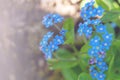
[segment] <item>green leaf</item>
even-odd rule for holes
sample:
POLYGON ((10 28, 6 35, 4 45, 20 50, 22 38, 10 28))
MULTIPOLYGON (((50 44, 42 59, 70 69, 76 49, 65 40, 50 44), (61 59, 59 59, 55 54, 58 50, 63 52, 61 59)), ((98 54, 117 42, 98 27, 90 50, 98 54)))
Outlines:
POLYGON ((89 42, 88 42, 81 48, 80 52, 83 53, 81 52, 86 53, 88 52, 88 51, 91 47, 89 44, 89 42))
POLYGON ((115 59, 114 55, 113 55, 110 61, 108 71, 107 75, 109 76, 107 76, 109 80, 111 79, 111 74, 114 63, 114 57, 115 59))
POLYGON ((65 45, 66 44, 74 44, 74 22, 72 18, 67 18, 69 19, 66 19, 63 25, 63 28, 67 30, 66 37, 65 45))
POLYGON ((93 80, 90 75, 90 74, 84 72, 80 74, 78 78, 78 80, 93 80))
POLYGON ((104 9, 109 10, 110 10, 110 9, 106 2, 104 1, 106 0, 96 0, 96 3, 104 8, 104 9))
POLYGON ((80 60, 79 59, 79 64, 82 70, 82 71, 86 71, 87 73, 88 69, 89 64, 87 64, 90 58, 87 53, 88 53, 88 50, 92 47, 88 44, 90 43, 86 43, 81 49, 78 56, 79 56, 80 60))
POLYGON ((52 69, 66 69, 74 67, 78 64, 78 61, 75 59, 52 59, 48 60, 48 62, 51 70, 52 69))
POLYGON ((115 53, 115 61, 114 66, 116 67, 120 67, 120 57, 119 59, 120 53, 120 40, 114 40, 113 44, 111 48, 111 49, 113 53, 114 55, 115 53))
POLYGON ((120 76, 120 40, 114 40, 110 49, 107 53, 107 54, 111 55, 115 55, 113 56, 112 57, 110 61, 109 65, 108 76, 107 74, 108 78, 107 80, 111 79, 112 80, 119 80, 120 78, 119 74, 120 76))
POLYGON ((65 80, 77 80, 78 76, 76 73, 77 72, 73 72, 75 71, 71 69, 63 69, 62 72, 63 77, 64 75, 65 80))
POLYGON ((54 53, 54 54, 56 58, 61 59, 75 59, 74 55, 72 55, 74 54, 69 51, 65 49, 60 49, 58 50, 54 53))
POLYGON ((89 65, 88 62, 90 58, 88 55, 89 54, 80 54, 80 56, 79 65, 82 70, 82 71, 87 72, 88 72, 89 68, 88 70, 89 65))
POLYGON ((120 15, 120 11, 116 11, 112 10, 110 11, 105 13, 101 19, 103 22, 107 22, 117 20, 120 15))

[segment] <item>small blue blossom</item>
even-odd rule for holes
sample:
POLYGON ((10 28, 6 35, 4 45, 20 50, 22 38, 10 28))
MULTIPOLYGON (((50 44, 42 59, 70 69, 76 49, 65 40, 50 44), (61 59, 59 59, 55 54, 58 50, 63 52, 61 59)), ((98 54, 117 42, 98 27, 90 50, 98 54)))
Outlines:
POLYGON ((42 46, 41 51, 45 54, 50 53, 48 52, 52 52, 51 51, 50 47, 46 46, 42 46))
MULTIPOLYGON (((85 26, 89 26, 87 25, 91 24, 91 20, 89 19, 86 20, 88 21, 84 21, 83 25, 85 26)), ((79 26, 80 26, 80 25, 79 24, 79 26)))
POLYGON ((91 1, 87 3, 86 2, 85 7, 86 7, 89 8, 87 7, 93 6, 95 2, 93 1, 91 1))
POLYGON ((54 42, 52 40, 49 44, 49 46, 52 52, 53 52, 58 49, 58 45, 54 42))
POLYGON ((42 24, 47 28, 48 28, 53 25, 53 21, 51 17, 53 15, 51 14, 47 14, 47 15, 43 17, 43 19, 42 24))
POLYGON ((92 72, 95 68, 95 66, 93 64, 91 67, 90 65, 89 71, 92 72))
POLYGON ((111 42, 113 38, 113 35, 108 33, 104 33, 106 34, 102 34, 104 35, 102 36, 104 40, 104 41, 108 41, 111 42))
POLYGON ((44 46, 48 44, 48 40, 51 38, 54 33, 52 32, 47 32, 46 36, 45 34, 44 36, 40 43, 40 46, 44 46))
POLYGON ((93 17, 94 17, 93 7, 91 6, 90 6, 87 11, 87 14, 88 18, 93 17))
POLYGON ((63 27, 62 29, 59 33, 63 36, 65 36, 65 35, 67 31, 67 29, 66 31, 63 27))
POLYGON ((103 41, 102 44, 102 45, 104 49, 105 50, 109 50, 109 49, 111 45, 111 43, 107 41, 103 41))
POLYGON ((65 19, 58 14, 54 14, 52 15, 53 21, 53 23, 59 23, 63 21, 65 19))
POLYGON ((99 74, 98 72, 97 79, 98 80, 105 80, 106 75, 104 73, 100 72, 99 74))
POLYGON ((47 15, 43 17, 43 19, 42 24, 47 28, 51 27, 52 26, 56 23, 58 23, 62 22, 64 18, 58 14, 47 14, 47 15))
POLYGON ((102 16, 104 11, 104 9, 100 6, 95 10, 97 10, 97 14, 98 16, 102 16))
POLYGON ((54 43, 55 41, 57 45, 60 45, 64 43, 64 37, 62 36, 56 35, 54 39, 53 38, 54 43))
POLYGON ((45 58, 48 59, 52 59, 52 53, 50 52, 46 53, 45 54, 45 58))
POLYGON ((88 50, 88 55, 92 57, 95 57, 99 55, 97 54, 95 49, 91 48, 88 50))
POLYGON ((103 46, 99 44, 97 46, 97 43, 95 47, 94 45, 93 48, 96 52, 97 53, 101 51, 102 49, 103 51, 103 46))
POLYGON ((106 26, 102 24, 101 24, 96 27, 96 31, 100 33, 105 33, 106 31, 106 26))
POLYGON ((92 27, 85 27, 84 32, 84 33, 86 36, 87 37, 91 36, 93 29, 92 31, 92 27))
POLYGON ((87 12, 84 8, 82 8, 80 14, 80 15, 84 20, 88 19, 87 15, 86 11, 87 12))
POLYGON ((107 64, 103 61, 97 61, 96 65, 100 70, 102 72, 106 71, 107 69, 108 71, 108 67, 107 64))
POLYGON ((80 23, 79 25, 78 32, 80 36, 83 34, 85 26, 83 25, 85 24, 80 23))
POLYGON ((100 37, 98 36, 96 36, 90 40, 90 44, 91 46, 95 46, 100 45, 100 37))
POLYGON ((90 72, 91 76, 93 79, 97 78, 98 74, 98 73, 95 69, 90 72))
POLYGON ((97 25, 102 21, 99 19, 94 19, 96 20, 91 20, 91 24, 96 25, 97 25))

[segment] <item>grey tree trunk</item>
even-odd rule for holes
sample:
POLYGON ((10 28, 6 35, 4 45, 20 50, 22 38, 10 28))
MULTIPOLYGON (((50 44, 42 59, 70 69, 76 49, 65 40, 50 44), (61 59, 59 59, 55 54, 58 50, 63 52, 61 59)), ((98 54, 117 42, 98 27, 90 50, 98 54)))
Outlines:
POLYGON ((0 80, 47 80, 40 77, 42 76, 39 75, 44 75, 45 70, 44 65, 45 65, 44 60, 39 50, 39 42, 43 34, 44 33, 41 25, 41 21, 42 17, 45 13, 45 12, 39 9, 39 0, 0 0, 0 80))

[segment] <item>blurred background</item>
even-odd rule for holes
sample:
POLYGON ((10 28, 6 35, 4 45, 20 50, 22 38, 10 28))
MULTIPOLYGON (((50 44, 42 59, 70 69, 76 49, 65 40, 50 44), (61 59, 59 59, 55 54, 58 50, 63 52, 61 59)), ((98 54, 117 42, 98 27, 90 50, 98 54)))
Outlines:
POLYGON ((55 71, 49 70, 49 69, 43 56, 39 49, 39 43, 44 34, 48 31, 44 28, 41 23, 43 16, 47 14, 48 13, 58 13, 65 17, 73 17, 76 23, 79 17, 79 5, 81 1, 79 0, 0 0, 0 80, 63 80, 60 74, 59 75, 59 71, 55 71))

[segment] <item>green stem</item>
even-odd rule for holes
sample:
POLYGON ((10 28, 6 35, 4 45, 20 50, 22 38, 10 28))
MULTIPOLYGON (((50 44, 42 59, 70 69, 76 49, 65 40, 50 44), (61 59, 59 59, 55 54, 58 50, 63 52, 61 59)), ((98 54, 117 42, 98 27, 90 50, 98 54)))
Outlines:
POLYGON ((76 45, 72 45, 72 47, 76 54, 78 51, 75 46, 76 45))
POLYGON ((84 34, 83 33, 83 38, 85 45, 87 42, 87 40, 84 34))

